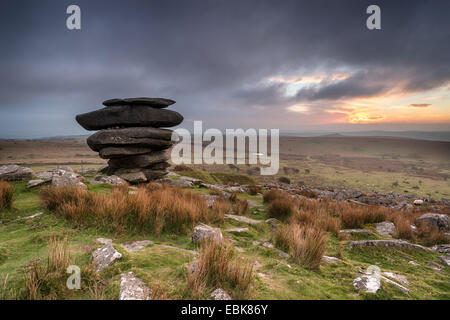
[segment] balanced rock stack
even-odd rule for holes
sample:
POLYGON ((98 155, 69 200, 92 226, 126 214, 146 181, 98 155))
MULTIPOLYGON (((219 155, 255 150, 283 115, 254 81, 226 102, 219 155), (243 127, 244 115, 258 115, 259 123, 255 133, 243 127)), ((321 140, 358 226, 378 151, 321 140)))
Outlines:
POLYGON ((112 99, 102 102, 107 107, 94 111, 77 115, 76 120, 85 130, 101 130, 88 137, 87 143, 91 149, 99 153, 100 157, 108 160, 108 167, 104 170, 108 174, 114 174, 132 183, 144 182, 161 178, 167 173, 166 169, 170 166, 169 161, 169 148, 173 145, 172 136, 173 130, 164 129, 160 127, 171 127, 180 124, 183 120, 183 116, 177 112, 165 109, 176 102, 172 100, 161 98, 129 98, 127 99, 112 99))

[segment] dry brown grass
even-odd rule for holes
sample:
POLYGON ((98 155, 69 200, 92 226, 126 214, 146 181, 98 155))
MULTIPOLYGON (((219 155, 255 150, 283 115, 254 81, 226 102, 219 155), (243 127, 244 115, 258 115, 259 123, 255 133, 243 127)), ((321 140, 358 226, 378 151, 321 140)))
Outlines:
POLYGON ((190 167, 185 165, 180 164, 182 165, 178 165, 174 166, 173 171, 192 171, 194 170, 190 167))
POLYGON ((291 199, 276 199, 272 201, 271 200, 268 210, 268 217, 271 218, 276 218, 281 220, 285 220, 289 217, 295 212, 296 212, 296 208, 295 201, 291 199))
POLYGON ((187 287, 192 297, 197 298, 205 294, 206 288, 222 288, 229 292, 232 292, 233 298, 238 299, 248 298, 250 286, 253 276, 253 266, 248 262, 234 258, 234 252, 233 247, 219 244, 213 241, 202 242, 201 251, 198 258, 195 263, 193 270, 188 270, 187 281, 187 287))
POLYGON ((325 231, 310 225, 302 226, 296 223, 290 223, 288 224, 283 224, 277 228, 275 235, 275 245, 283 250, 289 251, 295 262, 304 267, 310 269, 315 269, 319 267, 323 255, 326 249, 328 237, 325 231))
POLYGON ((282 199, 288 197, 288 194, 277 189, 270 189, 270 190, 265 192, 263 195, 263 202, 265 203, 269 203, 277 199, 282 199))
MULTIPOLYGON (((42 262, 38 261, 32 262, 30 269, 25 275, 25 284, 27 299, 36 300, 48 300, 61 299, 70 296, 72 292, 67 288, 66 283, 68 276, 66 272, 68 266, 72 264, 70 249, 67 239, 51 238, 48 243, 48 255, 47 260, 42 262)), ((90 264, 81 269, 81 289, 88 293, 94 298, 99 298, 102 294, 104 286, 104 282, 95 270, 94 265, 90 264)))
POLYGON ((159 188, 140 187, 135 194, 129 194, 126 188, 114 188, 110 194, 92 194, 82 189, 75 187, 68 187, 56 188, 50 187, 42 188, 41 197, 44 208, 64 217, 79 226, 99 226, 116 233, 133 232, 149 232, 157 234, 167 230, 178 232, 183 232, 198 222, 223 222, 224 205, 218 204, 209 210, 203 197, 188 190, 184 191, 180 188, 164 185, 159 188))
POLYGON ((234 212, 238 215, 243 215, 247 212, 249 205, 247 200, 245 199, 241 199, 235 203, 234 206, 234 212))
POLYGON ((12 203, 13 199, 14 191, 13 187, 7 182, 2 180, 0 180, 0 210, 9 209, 12 207, 12 203))
POLYGON ((261 187, 256 185, 252 185, 248 186, 248 194, 251 195, 256 195, 261 192, 261 187))

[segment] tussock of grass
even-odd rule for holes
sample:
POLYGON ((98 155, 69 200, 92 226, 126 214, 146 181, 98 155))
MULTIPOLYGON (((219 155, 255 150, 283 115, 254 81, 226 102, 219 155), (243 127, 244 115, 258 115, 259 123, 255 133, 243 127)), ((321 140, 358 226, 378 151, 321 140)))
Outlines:
POLYGON ((275 245, 283 250, 289 251, 295 262, 308 269, 315 269, 319 267, 323 255, 326 249, 328 238, 327 233, 318 228, 309 225, 305 226, 301 226, 295 223, 288 224, 284 224, 278 227, 275 234, 275 245))
POLYGON ((187 287, 193 297, 197 297, 205 296, 207 290, 211 291, 219 287, 233 293, 233 298, 238 299, 246 298, 248 294, 253 276, 253 266, 249 263, 238 259, 234 259, 234 252, 233 247, 219 244, 213 241, 209 241, 202 244, 201 251, 198 258, 195 263, 196 264, 193 270, 188 270, 187 281, 187 287))
POLYGON ((2 180, 0 180, 0 210, 9 209, 12 207, 12 203, 13 199, 14 191, 13 187, 7 182, 2 180))
MULTIPOLYGON (((60 299, 71 294, 71 290, 68 289, 66 284, 68 276, 66 272, 68 266, 72 264, 70 249, 66 239, 62 240, 57 238, 51 238, 48 243, 48 255, 47 260, 42 262, 38 261, 33 261, 28 272, 25 275, 26 298, 32 300, 49 300, 60 299)), ((90 293, 93 298, 100 298, 104 285, 103 280, 96 272, 92 263, 82 268, 81 273, 81 282, 80 289, 90 293)))
POLYGON ((284 220, 291 216, 296 210, 295 203, 293 200, 287 199, 276 199, 272 201, 271 202, 268 209, 268 217, 273 218, 278 218, 276 219, 284 220))
POLYGON ((164 231, 169 230, 177 232, 184 232, 198 222, 223 222, 223 210, 217 206, 209 209, 203 197, 197 194, 174 187, 165 185, 159 188, 147 187, 140 187, 135 194, 129 194, 128 188, 114 188, 110 194, 92 194, 82 189, 75 187, 67 187, 57 188, 49 187, 43 188, 41 194, 43 205, 46 209, 64 217, 79 226, 98 226, 116 233, 133 232, 150 232, 157 235, 164 231))

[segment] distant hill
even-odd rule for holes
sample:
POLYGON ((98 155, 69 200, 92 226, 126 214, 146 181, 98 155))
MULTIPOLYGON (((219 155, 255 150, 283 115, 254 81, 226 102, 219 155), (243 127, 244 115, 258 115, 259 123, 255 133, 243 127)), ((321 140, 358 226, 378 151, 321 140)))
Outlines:
POLYGON ((420 140, 443 141, 450 142, 450 131, 365 131, 343 132, 326 132, 322 131, 312 132, 290 131, 281 131, 280 135, 290 136, 307 137, 342 137, 346 136, 355 137, 386 137, 407 138, 420 140))

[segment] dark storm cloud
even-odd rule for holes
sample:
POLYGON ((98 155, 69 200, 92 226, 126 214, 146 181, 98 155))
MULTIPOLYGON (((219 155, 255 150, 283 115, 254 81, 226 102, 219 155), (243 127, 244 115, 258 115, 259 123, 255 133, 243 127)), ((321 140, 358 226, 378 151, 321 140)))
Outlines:
MULTIPOLYGON (((0 33, 2 40, 0 55, 0 137, 12 134, 51 135, 49 123, 59 121, 57 134, 82 132, 73 120, 75 114, 96 108, 106 98, 137 96, 160 96, 172 98, 178 101, 173 107, 183 113, 187 119, 209 120, 217 126, 227 121, 230 127, 239 118, 245 125, 245 118, 254 106, 271 106, 263 115, 267 119, 278 115, 279 109, 297 101, 338 99, 348 97, 372 96, 392 90, 419 91, 439 87, 450 80, 450 43, 448 14, 450 7, 449 1, 376 1, 382 10, 382 31, 368 31, 365 26, 365 10, 372 1, 339 1, 259 0, 193 1, 32 1, 1 1, 0 8, 0 33), (326 81, 300 90, 294 97, 288 98, 284 95, 286 84, 263 83, 264 79, 275 76, 300 76, 314 72, 345 69, 351 76, 341 81, 326 81), (70 31, 65 28, 66 9, 69 4, 79 4, 82 14, 82 31, 70 31), (33 126, 20 129, 10 124, 25 117, 39 119, 33 126)), ((247 118, 248 126, 254 118, 247 118)))

